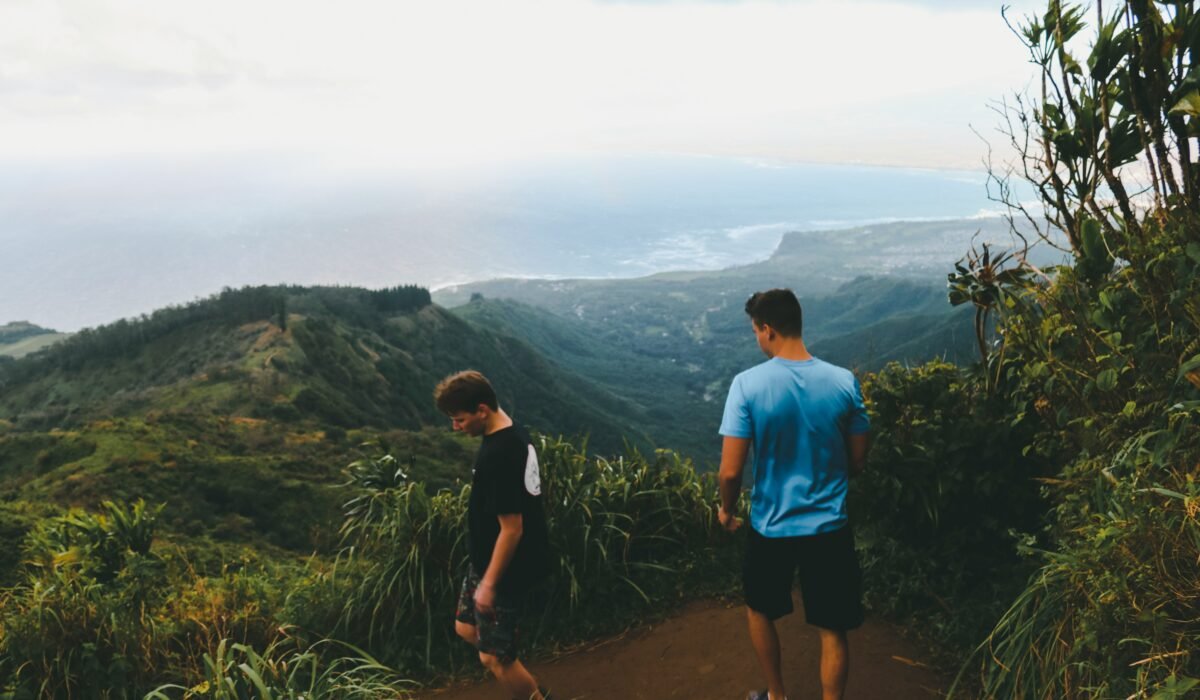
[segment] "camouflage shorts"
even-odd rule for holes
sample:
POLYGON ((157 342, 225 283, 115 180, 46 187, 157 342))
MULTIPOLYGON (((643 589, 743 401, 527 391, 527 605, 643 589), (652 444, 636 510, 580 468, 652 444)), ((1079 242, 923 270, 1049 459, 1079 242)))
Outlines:
POLYGON ((481 652, 496 656, 502 663, 507 664, 516 661, 519 636, 520 603, 497 590, 493 613, 485 615, 476 609, 474 599, 476 590, 481 578, 471 569, 464 577, 455 615, 456 620, 475 627, 478 635, 477 649, 481 652))

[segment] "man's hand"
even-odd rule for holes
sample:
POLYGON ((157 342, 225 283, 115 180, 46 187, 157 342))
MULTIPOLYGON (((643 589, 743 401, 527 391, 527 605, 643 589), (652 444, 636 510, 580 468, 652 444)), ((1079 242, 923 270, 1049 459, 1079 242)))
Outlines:
POLYGON ((518 544, 523 534, 523 516, 519 513, 510 513, 497 515, 500 531, 494 546, 492 557, 487 569, 476 588, 474 598, 476 610, 481 614, 490 616, 494 615, 494 607, 496 595, 494 582, 502 581, 505 572, 516 552, 518 544))
POLYGON ((732 533, 737 531, 742 524, 742 519, 735 516, 726 511, 723 506, 719 506, 718 514, 718 518, 721 525, 726 531, 732 533))
POLYGON ((493 586, 482 581, 477 586, 475 590, 474 601, 476 610, 481 614, 489 617, 494 615, 495 594, 495 590, 493 586))

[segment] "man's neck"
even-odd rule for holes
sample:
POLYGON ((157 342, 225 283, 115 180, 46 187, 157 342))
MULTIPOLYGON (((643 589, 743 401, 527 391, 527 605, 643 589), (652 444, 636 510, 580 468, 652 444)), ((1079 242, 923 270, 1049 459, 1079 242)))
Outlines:
POLYGON ((805 361, 814 358, 808 351, 802 338, 792 338, 780 337, 778 344, 774 349, 772 357, 792 361, 805 361))
POLYGON ((484 435, 486 436, 512 426, 513 422, 509 416, 505 413, 503 409, 499 409, 491 413, 488 418, 485 428, 484 435))

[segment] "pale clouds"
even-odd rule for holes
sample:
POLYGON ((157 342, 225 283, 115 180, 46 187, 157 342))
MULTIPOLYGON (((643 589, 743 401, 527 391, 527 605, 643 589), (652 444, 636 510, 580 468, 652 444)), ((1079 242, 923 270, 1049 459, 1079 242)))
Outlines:
POLYGON ((1029 73, 1025 55, 1000 18, 998 5, 843 1, 600 3, 577 0, 440 0, 436 2, 268 0, 58 2, 13 0, 0 3, 0 158, 297 149, 341 156, 356 162, 423 164, 484 161, 568 151, 710 153, 745 157, 972 166, 982 149, 967 125, 990 125, 987 100, 1022 87, 1029 73))

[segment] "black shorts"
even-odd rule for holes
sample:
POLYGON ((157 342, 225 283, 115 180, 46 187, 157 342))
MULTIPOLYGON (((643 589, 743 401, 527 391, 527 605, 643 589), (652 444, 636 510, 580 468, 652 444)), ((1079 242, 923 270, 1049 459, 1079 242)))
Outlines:
POLYGON ((851 528, 847 526, 835 531, 811 536, 768 538, 749 528, 743 571, 743 587, 747 606, 773 620, 793 612, 792 595, 793 581, 798 570, 807 623, 822 628, 841 631, 857 628, 862 624, 864 617, 862 602, 862 579, 851 528))
POLYGON ((520 638, 519 631, 520 620, 522 616, 521 599, 496 591, 493 613, 485 615, 475 607, 474 597, 481 578, 470 568, 464 576, 456 609, 455 620, 476 627, 478 636, 477 647, 479 651, 495 656, 505 665, 513 662, 517 657, 520 638))

